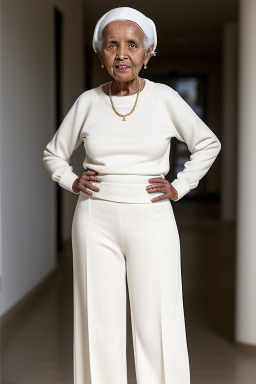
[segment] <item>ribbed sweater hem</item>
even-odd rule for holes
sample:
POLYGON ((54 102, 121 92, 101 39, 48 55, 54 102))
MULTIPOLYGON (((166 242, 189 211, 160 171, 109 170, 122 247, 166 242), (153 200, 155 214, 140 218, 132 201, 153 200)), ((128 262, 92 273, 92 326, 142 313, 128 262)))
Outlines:
POLYGON ((133 203, 154 203, 150 200, 163 194, 163 192, 148 193, 145 187, 153 183, 148 182, 149 178, 163 177, 159 175, 147 176, 129 175, 128 174, 126 178, 125 175, 105 175, 105 180, 103 175, 98 175, 102 180, 101 182, 95 181, 90 181, 91 184, 98 187, 100 189, 98 192, 94 191, 92 197, 107 200, 118 202, 133 203), (115 182, 108 180, 116 180, 115 182))

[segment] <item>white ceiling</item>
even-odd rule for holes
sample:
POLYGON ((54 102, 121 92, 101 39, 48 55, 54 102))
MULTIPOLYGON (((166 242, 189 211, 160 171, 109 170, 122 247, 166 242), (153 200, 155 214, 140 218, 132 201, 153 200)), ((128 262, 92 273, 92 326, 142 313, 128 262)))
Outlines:
POLYGON ((123 6, 129 6, 135 8, 143 13, 154 21, 156 25, 158 38, 158 45, 156 50, 158 57, 187 57, 196 56, 209 57, 221 55, 222 43, 222 37, 223 27, 225 23, 234 22, 238 22, 238 4, 239 0, 138 0, 132 0, 124 2, 116 1, 104 1, 100 2, 84 0, 86 37, 86 44, 90 46, 94 28, 97 21, 104 13, 113 8, 123 6))

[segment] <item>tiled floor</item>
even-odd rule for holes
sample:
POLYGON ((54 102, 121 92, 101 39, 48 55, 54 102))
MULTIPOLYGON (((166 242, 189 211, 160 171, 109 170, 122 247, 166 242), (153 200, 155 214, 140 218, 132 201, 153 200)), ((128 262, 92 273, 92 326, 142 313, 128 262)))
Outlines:
MULTIPOLYGON (((234 224, 222 223, 218 220, 219 203, 213 202, 194 203, 186 200, 173 204, 181 238, 183 289, 187 335, 191 372, 191 384, 256 384, 256 347, 248 347, 237 344, 233 340, 235 248, 235 228, 234 224)), ((62 264, 55 278, 51 280, 43 293, 33 299, 29 306, 3 327, 1 345, 1 384, 73 384, 73 319, 72 256, 70 247, 62 256, 62 264)), ((130 315, 128 310, 127 352, 129 384, 136 384, 134 367, 130 315)))

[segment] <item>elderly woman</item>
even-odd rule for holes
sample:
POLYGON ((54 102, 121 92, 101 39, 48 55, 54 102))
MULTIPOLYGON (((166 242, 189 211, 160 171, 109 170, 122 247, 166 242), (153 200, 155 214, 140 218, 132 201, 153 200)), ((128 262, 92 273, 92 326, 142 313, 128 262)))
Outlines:
POLYGON ((171 87, 139 77, 142 66, 146 69, 151 56, 155 56, 157 37, 154 22, 137 10, 127 7, 120 7, 111 10, 102 16, 96 25, 93 38, 93 48, 98 54, 102 67, 106 69, 113 80, 83 93, 76 100, 44 152, 44 162, 54 181, 64 188, 78 195, 78 199, 72 225, 74 289, 74 384, 127 384, 126 337, 126 275, 129 294, 137 384, 190 384, 190 372, 186 336, 183 304, 179 237, 171 201, 177 201, 196 186, 212 165, 220 150, 220 143, 215 135, 171 87), (190 159, 171 184, 164 178, 169 170, 170 140, 174 137, 186 143, 191 153, 190 159), (86 154, 83 164, 85 171, 79 177, 70 165, 70 157, 82 141, 84 145, 86 154))

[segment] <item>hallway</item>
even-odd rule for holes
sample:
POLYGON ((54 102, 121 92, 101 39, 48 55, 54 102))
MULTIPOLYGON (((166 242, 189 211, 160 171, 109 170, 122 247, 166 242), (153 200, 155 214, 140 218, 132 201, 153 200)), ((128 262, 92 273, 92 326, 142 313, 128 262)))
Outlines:
MULTIPOLYGON (((254 384, 256 376, 256 347, 243 346, 233 342, 234 296, 235 246, 235 225, 219 221, 219 203, 214 201, 197 201, 185 200, 173 204, 181 238, 183 287, 187 334, 191 371, 191 384, 254 384)), ((72 366, 73 362, 72 349, 73 325, 72 254, 70 246, 63 255, 61 266, 57 272, 51 276, 38 294, 6 324, 2 330, 1 354, 2 358, 2 384, 71 384, 73 380, 72 366)), ((128 320, 127 350, 128 358, 128 384, 136 384, 133 358, 132 339, 130 321, 128 320)))

